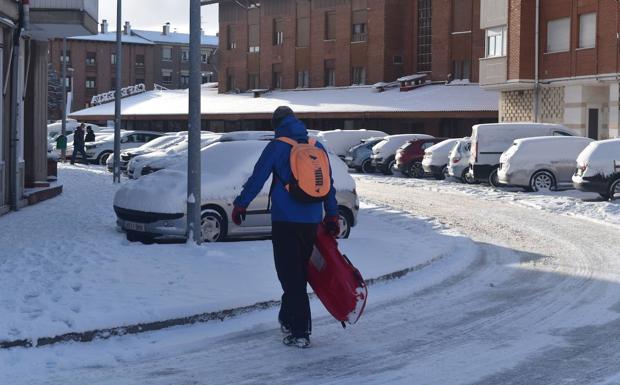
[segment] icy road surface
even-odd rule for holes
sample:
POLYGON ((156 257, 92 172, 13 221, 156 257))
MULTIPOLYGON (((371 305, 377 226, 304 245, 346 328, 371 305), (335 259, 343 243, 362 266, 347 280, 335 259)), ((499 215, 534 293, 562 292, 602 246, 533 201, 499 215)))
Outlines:
MULTIPOLYGON (((620 227, 454 192, 437 192, 362 178, 358 181, 358 191, 364 200, 437 220, 479 242, 472 252, 470 243, 464 241, 463 253, 446 258, 401 280, 372 287, 370 293, 375 300, 358 324, 344 331, 328 317, 316 318, 312 349, 301 350, 284 347, 279 341, 282 337, 274 325, 275 311, 261 312, 213 326, 206 325, 84 344, 74 344, 17 353, 16 360, 21 362, 31 354, 32 363, 50 360, 49 374, 29 382, 35 384, 113 384, 117 385, 150 384, 434 384, 441 385, 464 384, 620 384, 620 227), (443 274, 443 279, 429 286, 422 285, 430 277, 443 274)), ((411 234, 411 248, 415 250, 416 234, 411 234)), ((14 379, 13 383, 25 383, 23 379, 14 379)))

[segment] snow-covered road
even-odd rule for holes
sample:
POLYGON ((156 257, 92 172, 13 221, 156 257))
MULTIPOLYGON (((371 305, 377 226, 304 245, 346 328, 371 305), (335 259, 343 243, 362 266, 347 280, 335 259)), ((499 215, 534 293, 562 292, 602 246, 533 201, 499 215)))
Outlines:
MULTIPOLYGON (((34 363, 48 366, 49 372, 11 380, 11 384, 176 384, 439 384, 620 384, 620 278, 620 227, 513 204, 504 200, 490 200, 454 191, 438 191, 384 183, 381 179, 360 178, 357 182, 360 195, 367 202, 389 206, 422 217, 433 218, 475 240, 476 244, 464 241, 462 250, 400 280, 371 287, 372 300, 360 323, 344 331, 328 316, 315 319, 314 348, 302 351, 285 347, 279 342, 281 335, 274 327, 275 309, 259 312, 219 324, 177 329, 80 345, 67 345, 15 353, 16 363, 28 358, 34 363)), ((411 249, 416 250, 416 234, 411 234, 411 249)))

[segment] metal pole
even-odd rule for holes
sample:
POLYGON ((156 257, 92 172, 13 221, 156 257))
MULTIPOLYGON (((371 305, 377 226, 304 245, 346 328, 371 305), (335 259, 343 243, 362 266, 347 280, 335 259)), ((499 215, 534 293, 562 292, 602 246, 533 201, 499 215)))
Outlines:
MULTIPOLYGON (((63 49, 62 72, 62 102, 61 106, 62 110, 62 122, 61 135, 66 138, 66 120, 67 116, 66 112, 67 106, 67 89, 66 85, 67 75, 67 45, 66 38, 63 38, 63 49)), ((66 146, 61 149, 61 159, 63 163, 66 161, 66 146)))
POLYGON ((190 45, 189 49, 190 69, 188 139, 189 143, 188 147, 187 216, 187 237, 198 244, 202 242, 201 225, 201 156, 200 152, 201 130, 201 0, 190 0, 190 45))
POLYGON ((10 108, 11 120, 9 136, 9 155, 10 159, 9 172, 9 200, 11 210, 19 210, 18 183, 20 183, 18 176, 18 158, 17 147, 19 140, 18 128, 19 118, 18 116, 19 112, 21 95, 18 94, 19 83, 20 61, 20 47, 23 24, 23 3, 19 3, 20 18, 17 29, 14 31, 13 40, 13 50, 11 62, 11 106, 10 108))
POLYGON ((117 20, 116 43, 116 73, 115 96, 115 103, 114 146, 113 183, 120 183, 120 157, 121 113, 121 87, 122 83, 121 78, 122 73, 121 69, 122 61, 122 0, 117 0, 117 20))
POLYGON ((535 27, 535 71, 534 69, 535 75, 534 106, 534 121, 539 123, 540 107, 540 90, 539 67, 539 61, 540 27, 540 0, 536 0, 535 27))

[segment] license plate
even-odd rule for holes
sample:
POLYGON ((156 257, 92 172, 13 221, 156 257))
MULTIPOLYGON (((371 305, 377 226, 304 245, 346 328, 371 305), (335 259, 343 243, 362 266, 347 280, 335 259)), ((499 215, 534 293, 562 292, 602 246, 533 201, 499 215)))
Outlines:
POLYGON ((125 222, 124 227, 127 230, 133 231, 137 231, 144 232, 145 230, 145 225, 141 223, 127 222, 125 222))

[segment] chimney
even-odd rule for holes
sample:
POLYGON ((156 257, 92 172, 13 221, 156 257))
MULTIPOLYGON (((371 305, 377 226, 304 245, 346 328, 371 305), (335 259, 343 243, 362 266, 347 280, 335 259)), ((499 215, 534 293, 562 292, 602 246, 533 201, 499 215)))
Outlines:
POLYGON ((131 35, 131 25, 129 21, 126 21, 124 27, 124 31, 125 35, 131 35))
POLYGON ((101 25, 101 34, 105 34, 108 33, 108 23, 107 19, 103 19, 101 25))
POLYGON ((163 27, 163 33, 161 34, 165 35, 169 35, 170 33, 170 22, 167 22, 163 27))

